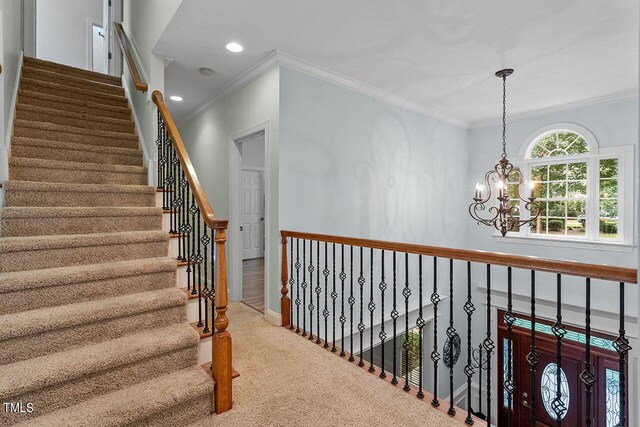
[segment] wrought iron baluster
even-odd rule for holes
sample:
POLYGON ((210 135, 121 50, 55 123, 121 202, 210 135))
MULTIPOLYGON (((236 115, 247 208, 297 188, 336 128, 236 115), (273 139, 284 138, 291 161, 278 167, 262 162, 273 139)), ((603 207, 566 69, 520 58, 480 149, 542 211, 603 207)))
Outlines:
POLYGON ((423 317, 423 270, 422 255, 419 255, 418 259, 419 261, 419 305, 419 315, 415 325, 419 328, 419 383, 418 385, 419 389, 417 395, 418 398, 422 399, 424 398, 423 387, 423 329, 426 323, 423 317))
MULTIPOLYGON (((308 340, 314 340, 313 329, 313 313, 314 309, 312 288, 310 288, 309 303, 308 307, 310 315, 309 323, 310 329, 308 340)), ((315 268, 313 264, 313 241, 310 240, 309 243, 310 248, 309 253, 309 285, 313 287, 313 273, 315 268)))
POLYGON ((201 236, 201 224, 203 221, 198 209, 197 230, 194 237, 195 244, 197 245, 197 252, 195 256, 195 265, 193 270, 194 278, 194 285, 197 278, 197 284, 198 288, 197 292, 198 298, 198 327, 203 327, 202 314, 202 272, 201 267, 203 259, 200 242, 198 236, 201 236))
POLYGON ((409 352, 410 348, 409 335, 409 299, 411 292, 409 285, 408 253, 405 253, 405 286, 402 292, 402 294, 405 299, 405 331, 403 347, 405 359, 404 367, 405 373, 405 383, 403 387, 403 391, 410 391, 409 380, 409 352))
POLYGON ((350 295, 348 301, 350 308, 350 354, 348 360, 352 363, 355 359, 353 355, 353 308, 355 303, 355 299, 353 291, 353 246, 350 246, 350 295))
POLYGON ((162 135, 161 127, 162 129, 162 122, 160 112, 161 111, 157 110, 157 137, 156 141, 157 169, 157 188, 158 190, 162 188, 161 185, 162 181, 161 176, 161 160, 162 154, 161 149, 162 143, 161 139, 162 139, 161 133, 162 135))
MULTIPOLYGON (((475 372, 472 362, 472 346, 471 341, 472 319, 472 315, 475 310, 471 295, 472 290, 471 279, 471 262, 467 260, 467 299, 463 307, 464 310, 467 315, 467 363, 464 369, 464 372, 467 378, 467 415, 465 419, 465 424, 472 425, 474 422, 471 413, 471 402, 472 378, 475 372)), ((482 375, 482 371, 480 368, 480 376, 482 375)))
MULTIPOLYGON (((211 241, 211 239, 208 234, 208 227, 204 224, 204 231, 201 238, 201 242, 203 246, 203 269, 204 271, 203 275, 204 283, 203 300, 204 304, 204 327, 203 332, 206 333, 210 332, 209 328, 208 317, 208 300, 206 296, 210 294, 210 288, 208 285, 208 261, 207 257, 208 251, 208 246, 211 241)), ((211 281, 211 287, 213 284, 211 281)))
POLYGON ((171 144, 170 140, 168 140, 169 144, 168 150, 169 152, 168 176, 167 180, 169 201, 168 207, 170 228, 169 233, 174 235, 176 231, 174 220, 174 211, 173 213, 174 199, 176 194, 173 188, 175 179, 173 172, 174 168, 173 164, 174 156, 174 150, 171 144))
POLYGON ((552 402, 552 408, 556 415, 557 425, 559 427, 562 425, 562 419, 567 409, 563 401, 561 392, 562 380, 561 376, 562 370, 562 340, 566 333, 567 332, 562 322, 561 305, 562 296, 561 295, 561 286, 562 278, 561 274, 557 274, 556 293, 557 293, 556 300, 556 321, 552 327, 552 331, 556 338, 556 362, 557 366, 556 373, 556 384, 555 397, 552 402))
POLYGON ((437 257, 433 257, 433 291, 430 298, 433 305, 434 316, 433 319, 433 336, 434 338, 433 349, 431 353, 431 359, 433 363, 433 398, 431 404, 437 408, 440 404, 438 398, 438 363, 440 359, 440 354, 438 350, 438 304, 440 300, 440 297, 438 293, 438 280, 437 273, 438 261, 437 257))
MULTIPOLYGON (((295 284, 294 275, 293 247, 294 237, 290 238, 290 243, 289 247, 290 251, 290 265, 289 272, 290 276, 289 281, 289 287, 291 294, 291 300, 293 300, 293 292, 294 288, 293 285, 295 284)), ((290 320, 289 329, 292 330, 294 329, 294 313, 293 304, 289 304, 290 306, 290 320)))
POLYGON ((191 197, 191 203, 190 208, 191 220, 189 240, 190 246, 190 250, 188 251, 186 272, 187 276, 187 288, 191 293, 195 294, 195 282, 192 281, 192 272, 194 267, 195 247, 195 225, 196 217, 198 210, 195 200, 194 194, 192 192, 191 197))
POLYGON ((303 294, 302 305, 303 322, 302 335, 303 337, 307 336, 306 327, 306 290, 307 286, 306 277, 306 273, 307 269, 306 264, 306 240, 303 239, 302 245, 303 249, 303 259, 302 268, 303 272, 302 291, 303 294))
POLYGON ((487 283, 486 298, 486 337, 482 344, 485 351, 487 359, 486 363, 487 379, 487 412, 486 417, 487 425, 491 425, 492 415, 492 409, 491 376, 491 356, 493 353, 495 348, 495 344, 492 338, 491 314, 492 309, 491 302, 491 265, 487 263, 486 270, 486 279, 487 283))
POLYGON ((586 278, 586 282, 585 295, 586 299, 585 304, 585 333, 586 337, 585 350, 585 367, 580 376, 581 381, 585 384, 585 397, 586 417, 585 424, 590 427, 593 423, 592 400, 592 387, 596 382, 596 378, 592 368, 591 357, 591 282, 590 278, 586 278))
POLYGON ((370 312, 370 365, 368 369, 369 372, 374 372, 375 370, 373 362, 374 346, 373 338, 374 326, 374 318, 375 304, 373 299, 374 289, 374 270, 373 263, 374 251, 372 247, 370 250, 370 299, 369 303, 368 308, 370 312))
POLYGON ((618 353, 619 370, 620 404, 620 409, 618 426, 623 427, 627 426, 627 407, 626 382, 626 357, 631 348, 629 341, 626 337, 625 324, 625 283, 621 282, 619 284, 619 335, 614 342, 614 347, 618 353))
POLYGON ((323 347, 326 348, 329 346, 328 342, 328 318, 329 314, 328 305, 328 277, 330 273, 328 266, 328 244, 329 243, 325 242, 324 247, 324 257, 325 263, 323 272, 324 278, 324 308, 323 312, 325 337, 323 347))
POLYGON ((515 320, 512 309, 512 267, 507 267, 507 288, 507 310, 504 315, 504 320, 507 326, 507 379, 504 383, 504 390, 507 394, 508 409, 507 414, 507 426, 512 427, 513 423, 513 397, 515 389, 515 384, 513 380, 512 363, 512 350, 513 346, 512 341, 512 331, 515 320))
POLYGON ((536 367, 539 362, 539 358, 537 354, 536 343, 536 329, 535 294, 536 288, 535 275, 535 271, 531 270, 530 290, 531 306, 530 310, 531 312, 531 323, 530 338, 531 342, 530 347, 530 351, 526 357, 527 362, 530 366, 530 401, 529 405, 530 411, 530 421, 532 426, 535 426, 536 420, 536 392, 535 388, 536 380, 536 367))
MULTIPOLYGON (((166 128, 163 121, 163 153, 164 151, 163 160, 163 178, 164 185, 163 202, 163 210, 168 211, 170 210, 171 202, 171 188, 170 175, 171 169, 172 151, 171 142, 167 133, 166 128)), ((171 221, 169 221, 170 226, 171 228, 171 221)))
POLYGON ((396 264, 396 253, 394 250, 393 255, 393 308, 391 314, 393 321, 393 376, 391 382, 394 385, 398 383, 397 376, 397 329, 396 322, 399 315, 397 308, 397 296, 396 287, 397 283, 396 264))
POLYGON ((363 274, 363 247, 360 247, 360 274, 358 278, 360 306, 359 307, 359 322, 357 327, 359 332, 359 341, 360 345, 359 360, 358 366, 362 367, 364 366, 363 355, 363 334, 365 327, 363 321, 363 293, 365 281, 363 274))
POLYGON ((332 301, 332 340, 333 342, 331 351, 335 353, 337 351, 336 344, 336 301, 337 297, 336 286, 336 260, 335 262, 336 248, 335 243, 333 243, 332 252, 332 291, 331 295, 332 301))
POLYGON ((379 285, 379 288, 381 292, 381 330, 379 334, 379 338, 381 342, 380 346, 381 350, 381 371, 379 375, 382 379, 386 377, 385 368, 385 342, 386 338, 385 327, 385 317, 384 302, 385 292, 387 288, 387 284, 385 282, 385 252, 383 249, 381 252, 381 281, 379 285))
POLYGON ((296 297, 295 301, 296 309, 296 327, 295 332, 298 333, 300 332, 300 318, 299 314, 301 301, 300 300, 300 277, 299 272, 301 265, 299 261, 299 247, 300 239, 296 238, 296 261, 295 265, 296 271, 296 297))
POLYGON ((344 243, 341 246, 341 272, 339 276, 341 283, 341 315, 339 319, 341 324, 341 349, 340 356, 343 357, 347 354, 344 352, 345 347, 345 325, 346 321, 345 312, 345 284, 346 274, 344 268, 344 243))
POLYGON ((320 335, 320 297, 321 293, 320 280, 320 243, 321 242, 317 241, 316 250, 316 263, 318 270, 316 277, 316 286, 315 290, 316 294, 316 321, 317 325, 316 332, 316 344, 319 344, 321 342, 320 335))
POLYGON ((449 298, 450 302, 449 307, 449 326, 446 331, 449 342, 449 352, 451 359, 449 370, 449 389, 450 403, 448 411, 448 414, 452 416, 456 414, 456 412, 453 401, 454 387, 453 383, 454 381, 453 365, 454 345, 454 339, 457 335, 454 323, 453 312, 454 314, 453 300, 454 286, 453 282, 454 272, 454 263, 453 259, 449 259, 449 270, 450 274, 449 279, 449 298))
POLYGON ((183 248, 181 244, 182 242, 182 236, 181 236, 183 225, 184 218, 182 214, 183 212, 184 189, 183 184, 183 180, 186 184, 186 180, 184 177, 184 173, 180 167, 178 167, 177 178, 179 177, 179 180, 177 184, 177 197, 175 202, 176 218, 176 225, 177 251, 178 249, 177 260, 182 262, 184 258, 183 248))
POLYGON ((172 188, 173 200, 171 206, 171 212, 172 226, 173 234, 177 234, 179 229, 178 214, 178 200, 179 196, 178 191, 179 187, 178 170, 179 160, 175 149, 172 144, 173 159, 172 157, 172 188))

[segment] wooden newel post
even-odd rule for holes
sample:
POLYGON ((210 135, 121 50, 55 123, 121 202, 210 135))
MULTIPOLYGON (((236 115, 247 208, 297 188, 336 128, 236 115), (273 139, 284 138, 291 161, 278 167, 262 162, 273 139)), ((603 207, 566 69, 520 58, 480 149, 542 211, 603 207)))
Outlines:
POLYGON ((216 274, 215 283, 216 287, 215 294, 216 317, 214 323, 215 331, 213 338, 212 368, 215 385, 214 398, 216 413, 222 413, 232 408, 232 342, 230 333, 226 330, 229 323, 226 313, 228 302, 225 247, 226 241, 227 220, 218 220, 215 226, 215 268, 216 274))
POLYGON ((287 283, 288 279, 287 245, 287 238, 283 236, 282 239, 282 250, 281 281, 282 286, 281 291, 281 316, 282 322, 281 326, 286 327, 290 327, 290 314, 291 302, 288 293, 287 283))

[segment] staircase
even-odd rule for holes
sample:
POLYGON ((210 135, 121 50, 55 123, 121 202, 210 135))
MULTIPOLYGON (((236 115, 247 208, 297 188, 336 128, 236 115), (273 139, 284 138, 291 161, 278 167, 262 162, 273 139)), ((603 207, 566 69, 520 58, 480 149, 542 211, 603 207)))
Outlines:
POLYGON ((163 210, 156 206, 156 190, 148 185, 127 99, 118 78, 26 57, 18 95, 9 169, 9 181, 2 183, 4 202, 0 214, 0 399, 13 405, 0 412, 0 425, 26 424, 47 426, 72 425, 185 425, 211 413, 214 383, 199 361, 200 334, 187 321, 187 295, 176 286, 177 261, 169 256, 169 234, 162 229, 163 210))

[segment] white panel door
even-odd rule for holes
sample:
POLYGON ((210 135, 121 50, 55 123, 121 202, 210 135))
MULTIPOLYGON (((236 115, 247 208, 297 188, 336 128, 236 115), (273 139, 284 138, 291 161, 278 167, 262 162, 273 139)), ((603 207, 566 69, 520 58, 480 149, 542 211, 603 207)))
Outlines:
POLYGON ((243 259, 260 258, 264 256, 264 185, 263 172, 259 171, 243 170, 242 175, 242 221, 243 259))

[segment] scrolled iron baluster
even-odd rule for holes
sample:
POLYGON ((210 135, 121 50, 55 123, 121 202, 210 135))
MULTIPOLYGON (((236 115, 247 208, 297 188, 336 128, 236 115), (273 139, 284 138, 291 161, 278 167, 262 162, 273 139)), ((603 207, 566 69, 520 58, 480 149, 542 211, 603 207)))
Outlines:
POLYGON ((530 290, 531 305, 530 312, 531 310, 530 351, 526 356, 526 360, 530 366, 530 404, 529 402, 531 424, 535 426, 536 418, 536 395, 535 397, 536 390, 534 389, 536 381, 536 368, 540 360, 537 354, 536 343, 536 322, 535 299, 536 292, 535 271, 531 270, 530 290))
POLYGON ((419 380, 417 397, 421 399, 425 398, 424 397, 423 386, 423 329, 426 323, 423 317, 423 270, 422 255, 419 255, 419 282, 418 280, 419 288, 419 315, 416 321, 416 325, 419 329, 419 380))
POLYGON ((562 298, 561 293, 561 284, 562 278, 561 274, 557 274, 556 287, 556 321, 552 327, 552 331, 556 338, 556 362, 557 366, 556 373, 556 383, 555 398, 551 401, 552 408, 555 413, 558 427, 562 426, 562 419, 567 408, 563 401, 561 389, 562 383, 561 379, 562 369, 561 370, 562 362, 562 340, 567 332, 562 322, 561 305, 562 298))
POLYGON ((370 365, 368 369, 369 372, 374 372, 375 370, 373 362, 374 346, 374 317, 375 305, 373 297, 374 291, 374 270, 373 263, 374 251, 372 247, 370 250, 370 299, 369 303, 368 308, 370 312, 370 365))
POLYGON ((306 264, 306 240, 303 239, 302 245, 303 249, 303 261, 302 266, 303 276, 303 280, 301 285, 303 294, 302 305, 303 321, 302 336, 305 337, 307 336, 306 325, 306 288, 307 290, 306 273, 307 269, 306 264))
POLYGON ((625 282, 619 282, 619 334, 613 344, 618 354, 619 370, 619 376, 620 380, 619 384, 620 390, 620 413, 618 427, 626 427, 627 423, 626 419, 627 413, 626 375, 626 360, 628 352, 632 349, 626 336, 625 325, 625 282))
POLYGON ((320 335, 320 297, 321 293, 320 280, 320 243, 321 242, 317 241, 316 250, 316 263, 318 270, 316 277, 316 288, 315 288, 317 308, 316 311, 316 320, 317 324, 316 333, 316 339, 315 343, 318 344, 321 342, 320 335))
POLYGON ((491 378, 491 357, 495 349, 495 344, 492 339, 491 312, 492 308, 491 299, 491 265, 487 263, 486 270, 486 279, 487 283, 486 298, 486 337, 483 342, 483 347, 487 356, 487 363, 486 367, 487 375, 487 418, 486 420, 488 425, 491 425, 492 413, 492 409, 491 378))
POLYGON ((186 254, 188 249, 187 246, 187 236, 190 231, 188 229, 188 220, 189 222, 188 211, 189 197, 190 189, 183 170, 182 169, 181 174, 182 200, 180 204, 181 208, 181 220, 182 218, 180 229, 179 246, 181 246, 182 255, 181 258, 182 262, 187 260, 186 254))
MULTIPOLYGON (((310 329, 308 340, 314 340, 313 329, 313 313, 314 309, 313 298, 313 293, 310 287, 309 303, 308 307, 310 315, 309 323, 310 329)), ((315 270, 313 263, 313 241, 309 240, 309 268, 308 266, 309 273, 309 285, 313 287, 313 273, 315 270)))
POLYGON ((203 256, 202 256, 200 240, 198 238, 201 234, 201 223, 203 222, 202 218, 198 212, 197 231, 194 237, 197 245, 197 252, 195 256, 195 265, 193 270, 194 278, 194 285, 197 278, 198 289, 197 293, 198 297, 198 314, 199 318, 198 323, 198 327, 203 327, 202 314, 202 268, 203 256))
POLYGON ((301 266, 299 259, 299 247, 300 239, 296 238, 296 261, 295 265, 296 271, 296 297, 295 301, 296 309, 296 327, 295 332, 298 333, 300 332, 300 318, 299 314, 301 301, 300 300, 300 277, 299 273, 301 266))
MULTIPOLYGON (((290 275, 288 283, 289 283, 289 290, 291 294, 291 297, 290 301, 293 301, 293 289, 294 289, 293 285, 295 284, 294 273, 293 249, 293 244, 294 240, 293 237, 290 240, 290 262, 289 275, 290 275)), ((290 306, 290 316, 289 329, 292 330, 294 329, 294 317, 293 304, 289 304, 290 306)))
POLYGON ((345 284, 346 274, 344 268, 344 246, 342 243, 341 248, 341 271, 339 277, 341 281, 341 314, 339 320, 341 324, 341 349, 340 356, 344 357, 346 354, 344 350, 345 346, 345 325, 346 321, 345 312, 345 297, 345 284))
POLYGON ((157 110, 157 132, 156 147, 157 153, 156 151, 157 157, 157 184, 156 188, 159 190, 163 189, 162 184, 162 171, 161 173, 162 166, 161 162, 162 154, 162 122, 161 115, 159 110, 157 110))
MULTIPOLYGON (((467 299, 463 307, 464 310, 467 315, 467 363, 464 369, 464 373, 467 378, 467 403, 467 415, 464 422, 469 425, 473 425, 474 421, 471 415, 471 403, 472 379, 475 373, 474 367, 472 363, 472 346, 471 341, 472 319, 472 315, 475 310, 475 307, 472 301, 471 266, 471 262, 467 261, 467 299)), ((482 373, 480 369, 480 375, 482 373)))
POLYGON ((323 272, 324 278, 324 308, 323 312, 325 336, 323 348, 328 348, 329 344, 328 337, 328 318, 329 314, 328 305, 328 277, 330 273, 328 266, 328 244, 329 243, 325 242, 324 247, 324 257, 325 263, 323 272))
POLYGON ((449 385, 450 397, 449 408, 447 412, 449 415, 453 416, 457 413, 453 402, 454 388, 454 376, 453 369, 454 365, 453 361, 454 347, 454 338, 458 335, 454 326, 454 309, 453 305, 454 285, 454 263, 453 259, 449 259, 449 270, 450 274, 449 279, 449 313, 449 326, 446 332, 449 342, 449 352, 451 359, 449 370, 449 385))
POLYGON ((411 291, 409 285, 409 276, 408 257, 408 253, 405 253, 405 286, 403 289, 402 294, 405 300, 405 331, 403 347, 405 358, 404 368, 405 372, 405 383, 403 387, 403 391, 410 391, 409 380, 409 353, 411 346, 409 339, 409 298, 411 295, 411 291))
POLYGON ((394 250, 393 255, 393 308, 391 314, 393 321, 393 370, 391 383, 395 385, 398 383, 397 376, 397 329, 396 322, 399 315, 397 308, 397 295, 396 289, 397 283, 396 260, 396 253, 394 250))
POLYGON ((385 292, 387 288, 387 284, 385 282, 385 252, 383 249, 381 252, 381 281, 379 285, 379 288, 381 292, 381 330, 379 334, 379 338, 381 342, 380 346, 381 352, 381 371, 379 375, 382 379, 386 377, 385 368, 385 341, 387 336, 385 332, 385 315, 384 302, 385 292))
POLYGON ((580 380, 585 384, 585 397, 586 417, 585 424, 590 427, 593 423, 592 400, 592 387, 597 381, 593 370, 591 360, 591 279, 586 277, 585 300, 585 333, 586 337, 585 341, 585 368, 580 374, 580 380))
POLYGON ((360 247, 360 274, 358 278, 359 290, 360 288, 359 295, 360 303, 359 314, 360 318, 357 326, 359 333, 360 350, 359 355, 359 361, 358 366, 362 367, 364 366, 363 355, 363 334, 365 327, 363 321, 363 293, 365 281, 363 274, 363 247, 360 247))
POLYGON ((203 276, 204 278, 204 288, 202 298, 203 296, 204 308, 204 327, 203 332, 206 333, 210 332, 209 328, 208 317, 208 301, 206 297, 210 292, 209 286, 207 284, 208 272, 207 263, 208 244, 212 241, 208 234, 208 229, 205 224, 203 234, 201 238, 201 242, 203 247, 204 260, 203 258, 204 266, 203 268, 204 272, 203 276))
POLYGON ((333 342, 331 351, 335 353, 337 351, 336 344, 336 301, 337 297, 336 284, 336 267, 335 263, 336 247, 334 242, 332 245, 332 291, 331 295, 332 303, 332 340, 333 342))
POLYGON ((512 335, 513 325, 516 319, 513 314, 512 307, 512 267, 507 267, 507 310, 504 315, 504 320, 507 326, 507 378, 504 384, 504 390, 507 394, 508 409, 507 414, 507 426, 510 427, 513 425, 513 397, 515 390, 515 384, 513 380, 512 363, 512 335))
POLYGON ((353 289, 353 246, 350 246, 350 293, 348 301, 350 308, 350 353, 348 360, 352 363, 355 359, 353 353, 353 308, 355 304, 355 299, 353 289))
POLYGON ((432 302, 434 314, 433 319, 433 336, 434 338, 433 349, 430 356, 433 363, 433 398, 431 403, 434 407, 438 407, 440 404, 438 398, 438 363, 441 357, 438 348, 438 304, 440 300, 440 297, 438 293, 438 280, 437 273, 438 261, 437 257, 433 257, 433 291, 430 297, 430 301, 432 302))

